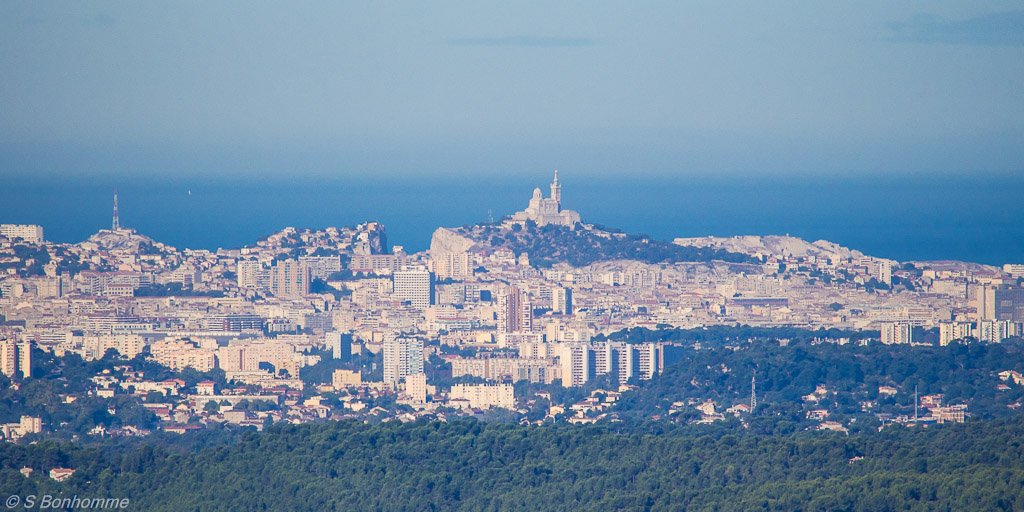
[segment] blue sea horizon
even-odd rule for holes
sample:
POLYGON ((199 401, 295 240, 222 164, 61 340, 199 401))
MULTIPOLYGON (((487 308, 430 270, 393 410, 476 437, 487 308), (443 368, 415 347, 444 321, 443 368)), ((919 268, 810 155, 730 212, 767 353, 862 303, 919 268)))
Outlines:
MULTIPOLYGON (((1024 177, 915 176, 803 177, 593 177, 561 172, 562 207, 579 211, 584 222, 596 223, 669 241, 677 237, 756 235, 790 235, 812 241, 823 239, 875 256, 903 261, 960 260, 996 265, 1024 262, 1024 177)), ((217 176, 96 176, 56 180, 43 176, 9 177, 0 192, 0 223, 42 224, 48 241, 75 243, 111 225, 113 188, 118 188, 121 225, 175 247, 213 250, 254 244, 258 237, 289 227, 317 229, 376 221, 384 223, 390 245, 403 245, 409 253, 427 249, 434 229, 483 222, 523 209, 536 186, 547 196, 551 176, 533 172, 527 175, 361 178, 324 177, 264 178, 217 176)))

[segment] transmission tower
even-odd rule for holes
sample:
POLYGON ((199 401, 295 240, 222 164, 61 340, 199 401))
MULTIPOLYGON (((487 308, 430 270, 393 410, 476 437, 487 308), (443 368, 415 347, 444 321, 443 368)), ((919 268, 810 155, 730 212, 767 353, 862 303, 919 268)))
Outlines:
POLYGON ((112 230, 117 232, 120 228, 119 219, 118 205, 117 190, 115 187, 114 194, 114 202, 113 211, 112 230))
POLYGON ((757 406, 756 391, 756 370, 755 370, 752 377, 751 384, 752 388, 750 400, 750 407, 752 413, 757 406))

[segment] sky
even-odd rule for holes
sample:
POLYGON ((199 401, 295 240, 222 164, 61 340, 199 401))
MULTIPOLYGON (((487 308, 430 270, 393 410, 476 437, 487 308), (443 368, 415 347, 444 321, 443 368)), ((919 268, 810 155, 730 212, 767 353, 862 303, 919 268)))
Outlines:
POLYGON ((1024 171, 1024 10, 1019 2, 678 2, 342 2, 48 2, 5 0, 0 6, 0 175, 192 174, 247 178, 306 176, 501 176, 523 172, 669 176, 705 175, 828 176, 963 174, 1018 174, 1024 171))

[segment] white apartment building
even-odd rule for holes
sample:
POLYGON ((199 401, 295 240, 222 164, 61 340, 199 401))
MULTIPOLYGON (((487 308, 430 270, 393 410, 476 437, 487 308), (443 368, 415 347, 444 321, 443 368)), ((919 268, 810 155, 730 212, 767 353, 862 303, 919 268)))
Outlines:
POLYGON ((526 293, 522 292, 518 287, 512 286, 498 294, 496 302, 497 326, 497 331, 507 333, 532 331, 533 323, 533 310, 532 305, 526 293))
POLYGON ((1024 264, 1005 264, 1003 267, 1003 271, 1008 274, 1015 278, 1024 277, 1024 264))
POLYGON ((310 274, 307 266, 297 261, 288 259, 276 262, 271 271, 271 291, 276 297, 295 298, 302 298, 309 294, 310 290, 310 274))
POLYGON ((332 359, 346 359, 351 352, 350 342, 345 337, 341 331, 332 331, 325 332, 325 341, 327 346, 332 352, 332 359))
POLYGON ((20 238, 27 242, 37 244, 44 241, 43 230, 42 226, 34 225, 0 224, 0 235, 9 239, 20 238))
POLYGON ((269 289, 270 285, 270 274, 269 270, 265 269, 260 261, 254 259, 252 260, 238 260, 236 267, 236 274, 237 284, 239 288, 255 289, 262 291, 269 289))
POLYGON ((424 373, 423 341, 416 338, 396 338, 383 341, 383 381, 396 388, 400 380, 410 375, 424 373))
POLYGON ((448 397, 453 400, 465 400, 469 402, 470 407, 478 409, 488 409, 494 407, 509 409, 515 409, 514 389, 512 384, 454 384, 448 397))
POLYGON ((908 344, 912 342, 912 325, 908 322, 888 322, 881 324, 881 342, 885 344, 908 344))
POLYGON ((433 272, 439 280, 450 278, 454 280, 460 281, 471 278, 473 274, 472 260, 468 252, 462 251, 458 252, 440 252, 436 254, 431 253, 432 266, 433 272))
POLYGON ((998 343, 1007 338, 1022 335, 1022 324, 1006 320, 980 320, 977 324, 977 337, 979 341, 991 343, 998 343))
POLYGON ((18 342, 12 339, 0 341, 0 370, 5 375, 12 378, 16 372, 20 372, 23 378, 27 378, 31 376, 31 342, 18 342))
POLYGON ((413 374, 406 377, 405 382, 405 394, 414 402, 421 403, 425 403, 428 391, 428 388, 425 374, 413 374))
POLYGON ((572 289, 558 286, 551 288, 551 309, 553 313, 562 314, 572 314, 573 310, 572 301, 572 289))
POLYGON ((562 377, 562 385, 565 387, 573 387, 580 386, 587 382, 591 374, 590 359, 590 352, 588 344, 584 343, 560 343, 558 346, 558 356, 560 361, 562 377))
POLYGON ((973 324, 968 322, 947 321, 949 322, 939 322, 940 345, 945 346, 954 341, 963 339, 972 336, 973 324))
POLYGON ((394 296, 400 300, 409 302, 413 307, 424 308, 429 307, 433 301, 433 282, 431 273, 427 270, 415 269, 403 269, 393 273, 394 291, 394 296))
POLYGON ((326 281, 331 274, 338 272, 342 269, 340 256, 300 256, 298 259, 300 263, 305 265, 309 269, 310 279, 321 279, 326 281))

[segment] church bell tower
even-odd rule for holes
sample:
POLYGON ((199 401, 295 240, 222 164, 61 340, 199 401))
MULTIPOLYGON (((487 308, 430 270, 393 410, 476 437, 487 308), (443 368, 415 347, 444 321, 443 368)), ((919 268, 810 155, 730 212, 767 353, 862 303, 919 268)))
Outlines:
POLYGON ((561 186, 558 182, 557 171, 556 169, 554 172, 554 179, 551 185, 551 198, 558 204, 560 210, 561 192, 561 186))

